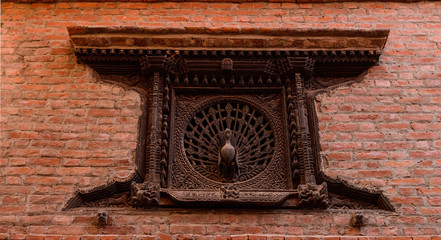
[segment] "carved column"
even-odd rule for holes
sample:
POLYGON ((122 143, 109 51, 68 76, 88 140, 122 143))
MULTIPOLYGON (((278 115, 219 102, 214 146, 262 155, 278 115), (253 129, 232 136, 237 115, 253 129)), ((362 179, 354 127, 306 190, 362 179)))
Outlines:
POLYGON ((308 114, 306 106, 306 95, 304 89, 304 84, 302 79, 300 73, 295 73, 294 85, 295 93, 297 100, 297 112, 298 110, 297 119, 297 125, 298 155, 300 162, 303 167, 303 171, 302 171, 304 179, 300 182, 303 184, 316 184, 316 181, 313 170, 314 165, 313 167, 312 149, 309 131, 308 120, 308 114))
POLYGON ((308 114, 306 94, 303 80, 300 73, 296 73, 295 78, 293 83, 297 100, 297 137, 298 157, 302 167, 302 177, 300 185, 298 186, 299 196, 299 205, 305 207, 314 207, 327 208, 329 199, 328 196, 327 184, 325 183, 317 185, 314 173, 314 167, 312 151, 313 148, 310 135, 309 126, 309 122, 313 120, 308 118, 309 114, 308 114))
POLYGON ((161 78, 159 72, 155 72, 151 76, 149 63, 147 57, 139 59, 141 63, 142 77, 143 81, 145 81, 143 85, 144 85, 148 93, 148 125, 149 131, 147 136, 146 161, 148 169, 143 183, 138 183, 132 182, 131 187, 131 193, 130 204, 137 207, 141 207, 159 204, 160 190, 160 164, 159 160, 161 151, 161 132, 162 86, 161 78))
POLYGON ((152 81, 149 87, 149 97, 150 101, 149 110, 149 121, 151 126, 149 136, 150 148, 149 149, 148 160, 150 164, 149 169, 148 176, 147 180, 151 182, 158 182, 159 165, 160 145, 161 134, 160 127, 161 111, 160 113, 161 105, 160 107, 162 97, 160 76, 158 72, 155 72, 151 78, 152 81))

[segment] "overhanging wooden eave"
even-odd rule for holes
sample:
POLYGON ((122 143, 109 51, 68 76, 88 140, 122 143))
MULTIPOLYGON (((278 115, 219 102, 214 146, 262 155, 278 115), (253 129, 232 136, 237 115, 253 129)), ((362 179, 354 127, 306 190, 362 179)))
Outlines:
POLYGON ((80 48, 109 48, 132 49, 206 49, 213 50, 220 49, 243 50, 252 50, 254 49, 263 50, 298 51, 305 50, 315 51, 326 50, 364 50, 381 51, 383 48, 390 30, 355 30, 350 29, 346 30, 328 29, 278 29, 256 28, 150 28, 124 27, 110 27, 106 28, 98 27, 70 27, 68 31, 75 47, 80 48))
POLYGON ((98 72, 115 73, 140 73, 139 58, 143 56, 151 56, 158 57, 173 54, 182 54, 191 58, 218 57, 241 57, 265 60, 279 56, 290 58, 298 57, 303 58, 302 62, 297 59, 298 65, 292 67, 303 68, 307 65, 314 69, 306 70, 311 73, 305 75, 342 77, 351 76, 356 76, 377 62, 387 40, 389 30, 366 30, 348 29, 344 30, 330 29, 278 29, 256 28, 148 28, 126 27, 73 27, 68 29, 78 60, 91 66, 98 72))

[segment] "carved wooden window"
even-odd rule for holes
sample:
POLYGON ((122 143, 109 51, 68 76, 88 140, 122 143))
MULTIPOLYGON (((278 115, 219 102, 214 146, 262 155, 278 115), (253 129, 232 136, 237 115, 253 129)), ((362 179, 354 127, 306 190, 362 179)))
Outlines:
POLYGON ((233 33, 209 34, 207 29, 192 30, 192 35, 186 35, 184 30, 175 30, 157 35, 142 29, 71 28, 70 32, 79 62, 88 64, 100 74, 109 76, 117 82, 139 90, 143 94, 145 101, 139 127, 139 141, 136 156, 136 171, 125 181, 120 182, 114 181, 90 190, 79 191, 69 202, 65 208, 84 206, 181 206, 197 202, 199 206, 222 205, 230 206, 321 207, 373 208, 393 210, 381 192, 363 190, 339 180, 329 178, 320 169, 320 148, 314 102, 315 94, 359 74, 374 64, 378 59, 387 36, 386 31, 291 31, 279 32, 275 31, 254 35, 233 33))

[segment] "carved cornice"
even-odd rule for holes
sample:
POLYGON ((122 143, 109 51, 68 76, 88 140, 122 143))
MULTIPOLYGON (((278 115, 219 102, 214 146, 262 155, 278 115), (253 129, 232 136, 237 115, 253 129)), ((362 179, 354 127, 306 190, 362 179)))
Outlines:
POLYGON ((252 28, 199 28, 195 27, 173 28, 148 28, 126 27, 71 27, 67 29, 75 46, 81 47, 122 48, 131 48, 135 49, 140 48, 177 49, 181 48, 198 49, 248 49, 299 50, 321 50, 354 49, 377 50, 382 49, 388 36, 389 30, 362 30, 350 29, 346 30, 334 29, 294 29, 252 28))
POLYGON ((320 30, 265 29, 261 28, 255 29, 244 28, 240 29, 222 28, 182 28, 150 29, 126 27, 122 28, 99 28, 75 27, 68 29, 79 62, 86 63, 95 69, 98 73, 115 74, 140 74, 141 68, 139 63, 141 58, 148 57, 149 65, 155 71, 164 71, 179 75, 193 71, 210 71, 218 69, 221 61, 225 58, 233 59, 236 70, 253 72, 257 69, 265 68, 270 75, 283 75, 290 71, 301 72, 305 77, 312 76, 323 76, 344 77, 357 75, 377 62, 388 36, 388 30, 320 30))
POLYGON ((235 61, 235 69, 252 72, 258 68, 266 68, 267 72, 272 75, 277 73, 274 69, 268 68, 268 64, 280 67, 287 63, 284 69, 279 69, 281 74, 283 75, 291 71, 303 72, 308 72, 318 77, 328 76, 341 77, 356 76, 377 62, 381 53, 379 50, 287 50, 283 51, 275 50, 200 50, 187 50, 133 49, 111 49, 89 48, 76 48, 75 52, 80 63, 85 63, 89 65, 99 73, 110 74, 141 74, 140 59, 145 56, 149 57, 149 64, 153 70, 162 71, 167 71, 173 74, 181 75, 195 69, 207 71, 213 71, 218 69, 223 58, 235 58, 240 60, 235 61), (170 64, 171 56, 179 56, 187 65, 178 65, 179 63, 170 64), (253 62, 247 61, 247 59, 253 58, 253 62), (177 69, 175 72, 173 66, 177 69))

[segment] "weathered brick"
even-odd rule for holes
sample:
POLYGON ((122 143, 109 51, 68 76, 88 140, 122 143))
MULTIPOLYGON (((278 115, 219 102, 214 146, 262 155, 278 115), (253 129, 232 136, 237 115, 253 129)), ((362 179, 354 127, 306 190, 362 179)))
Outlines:
POLYGON ((388 154, 386 153, 388 152, 379 152, 371 151, 367 151, 365 152, 361 152, 356 154, 355 156, 356 158, 367 159, 387 159, 388 154))
POLYGON ((395 185, 420 185, 424 183, 424 179, 422 178, 405 178, 403 179, 394 179, 390 181, 390 184, 395 185))

